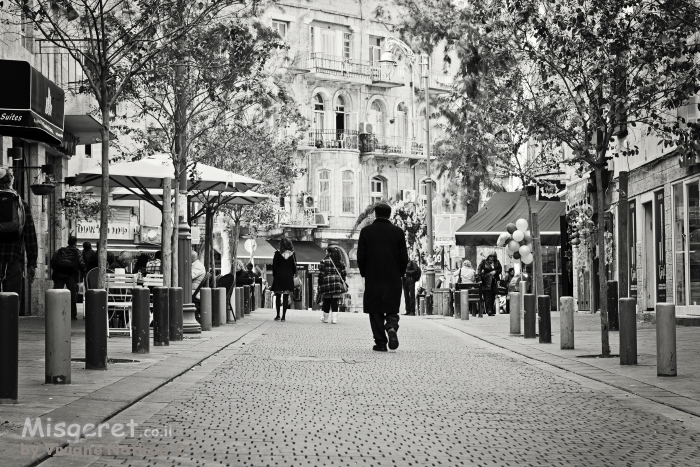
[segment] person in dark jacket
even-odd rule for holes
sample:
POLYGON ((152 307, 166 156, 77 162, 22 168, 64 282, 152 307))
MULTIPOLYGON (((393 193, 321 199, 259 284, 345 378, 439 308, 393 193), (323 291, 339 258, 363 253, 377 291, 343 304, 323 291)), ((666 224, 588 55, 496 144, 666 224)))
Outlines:
POLYGON ((375 206, 374 210, 376 218, 374 222, 361 230, 358 243, 357 260, 361 276, 365 278, 365 290, 363 300, 364 313, 369 314, 375 345, 372 350, 387 351, 387 342, 390 349, 397 349, 399 344, 397 335, 402 288, 402 279, 409 261, 404 231, 393 225, 389 219, 391 212, 391 207, 383 202, 375 206))
POLYGON ((342 263, 340 253, 336 247, 328 247, 326 256, 319 265, 318 292, 323 297, 322 304, 323 315, 322 322, 329 323, 329 314, 331 324, 337 324, 339 301, 342 296, 347 290, 345 265, 342 263))
POLYGON ((96 250, 93 250, 90 242, 87 241, 83 243, 83 248, 82 253, 83 261, 86 266, 86 271, 89 271, 90 269, 89 265, 91 264, 92 257, 96 255, 96 250))
POLYGON ((68 288, 71 296, 71 320, 77 320, 77 297, 78 287, 76 279, 79 273, 86 273, 86 267, 81 253, 77 246, 77 239, 71 235, 68 240, 68 246, 60 249, 56 251, 51 260, 53 287, 55 289, 61 289, 68 288))
POLYGON ((292 242, 288 238, 284 237, 280 240, 280 248, 275 254, 273 258, 273 282, 271 290, 274 292, 276 301, 276 315, 275 320, 285 321, 288 305, 289 295, 293 293, 294 285, 294 278, 297 270, 296 259, 292 242), (283 313, 280 319, 280 304, 281 300, 283 307, 283 313))
POLYGON ((415 285, 421 276, 421 270, 419 265, 414 260, 410 260, 403 278, 403 288, 406 311, 405 315, 411 316, 415 316, 415 285))
POLYGON ((486 313, 491 316, 495 315, 494 303, 497 283, 502 273, 502 267, 500 262, 498 261, 496 253, 491 253, 483 260, 482 260, 478 268, 478 273, 481 280, 481 292, 483 301, 484 301, 486 313))

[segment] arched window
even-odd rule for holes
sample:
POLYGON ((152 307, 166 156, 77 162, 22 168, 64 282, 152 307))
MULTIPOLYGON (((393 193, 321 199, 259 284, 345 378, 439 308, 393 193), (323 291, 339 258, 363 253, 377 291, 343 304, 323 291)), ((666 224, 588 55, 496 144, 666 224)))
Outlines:
POLYGON ((349 112, 347 108, 345 100, 343 96, 339 95, 336 100, 335 114, 335 118, 336 130, 338 138, 336 139, 341 139, 341 135, 347 130, 349 130, 349 112))
POLYGON ((386 193, 387 187, 386 180, 382 177, 376 176, 371 179, 370 188, 370 203, 373 204, 381 201, 386 199, 386 193))
POLYGON ((330 170, 324 170, 326 169, 318 171, 318 196, 319 194, 318 206, 319 212, 330 212, 331 204, 331 199, 330 180, 331 182, 330 170))
POLYGON ((383 138, 385 134, 384 129, 384 108, 381 101, 377 100, 374 100, 371 105, 369 115, 369 121, 373 124, 374 128, 373 129, 376 136, 379 139, 383 138))
POLYGON ((314 98, 314 109, 313 120, 314 128, 317 132, 322 133, 324 129, 325 111, 325 105, 323 97, 319 94, 316 94, 314 98))
POLYGON ((409 136, 408 125, 409 120, 408 109, 406 105, 402 102, 397 106, 397 110, 395 120, 395 135, 400 141, 404 141, 409 136))
POLYGON ((354 179, 354 175, 353 171, 349 170, 342 171, 342 214, 355 214, 355 202, 354 179))

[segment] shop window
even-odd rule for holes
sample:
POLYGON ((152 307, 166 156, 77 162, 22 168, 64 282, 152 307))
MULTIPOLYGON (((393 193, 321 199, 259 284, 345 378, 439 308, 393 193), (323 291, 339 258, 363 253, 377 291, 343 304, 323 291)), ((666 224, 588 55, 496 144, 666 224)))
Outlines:
POLYGON ((673 212, 674 216, 674 226, 673 235, 674 241, 675 277, 675 304, 679 306, 685 306, 687 293, 685 277, 686 273, 686 243, 685 220, 684 188, 682 182, 673 186, 674 206, 673 212))

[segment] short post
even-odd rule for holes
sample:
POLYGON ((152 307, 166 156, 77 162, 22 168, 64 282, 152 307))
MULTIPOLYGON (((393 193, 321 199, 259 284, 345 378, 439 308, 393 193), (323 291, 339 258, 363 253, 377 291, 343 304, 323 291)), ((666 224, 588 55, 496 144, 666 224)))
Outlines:
POLYGON ((220 327, 221 323, 219 315, 219 309, 220 305, 219 304, 220 296, 218 292, 218 288, 211 288, 211 302, 212 324, 213 327, 220 327))
POLYGON ((255 300, 255 309, 258 309, 262 307, 262 288, 261 284, 255 284, 255 294, 254 292, 255 300))
POLYGON ((169 339, 171 342, 178 341, 183 341, 184 338, 183 333, 183 304, 184 296, 182 287, 169 287, 169 303, 168 308, 169 316, 168 320, 169 330, 169 339))
POLYGON ((560 346, 561 349, 574 349, 574 297, 566 296, 560 298, 560 346))
POLYGON ((470 303, 469 302, 469 290, 461 290, 459 293, 461 320, 469 320, 470 311, 469 308, 470 303))
POLYGON ((521 335, 521 327, 520 298, 521 296, 519 292, 512 292, 508 295, 510 296, 510 335, 521 335))
POLYGON ((539 343, 552 343, 551 332, 551 298, 547 295, 538 295, 538 311, 539 333, 539 343))
POLYGON ((70 291, 66 289, 50 289, 45 292, 46 311, 45 316, 45 384, 71 384, 71 302, 70 291))
POLYGON ((202 331, 211 331, 212 327, 212 289, 208 287, 202 287, 200 290, 200 322, 202 331))
POLYGON ((218 299, 218 314, 220 325, 224 325, 227 324, 227 317, 226 294, 226 288, 220 287, 214 290, 213 293, 218 293, 219 298, 218 299))
POLYGON ((426 312, 426 308, 425 297, 419 297, 419 315, 421 316, 425 316, 426 312))
POLYGON ((150 349, 150 345, 149 338, 150 330, 149 326, 150 322, 150 292, 148 288, 142 287, 132 288, 132 318, 131 322, 132 344, 132 353, 145 354, 149 353, 150 349))
POLYGON ((621 298, 619 301, 619 318, 620 360, 620 365, 637 365, 637 345, 636 322, 636 298, 621 298))
POLYGON ((4 293, 0 292, 0 376, 0 404, 16 404, 18 400, 19 336, 19 296, 15 293, 4 293))
POLYGON ((522 282, 519 282, 520 302, 520 307, 521 316, 524 316, 525 306, 524 297, 527 293, 527 283, 524 281, 520 281, 522 282))
POLYGON ((656 323, 657 345, 657 376, 677 376, 676 331, 675 312, 675 305, 671 303, 656 303, 656 323))
POLYGON ((483 299, 483 295, 480 295, 480 299, 481 298, 478 304, 478 316, 479 318, 483 318, 483 315, 484 309, 486 305, 484 300, 483 299))
MULTIPOLYGON (((237 315, 237 319, 242 319, 244 316, 244 307, 243 288, 241 287, 237 287, 236 290, 236 297, 237 315)), ((280 307, 281 309, 281 304, 280 307)))
POLYGON ((455 291, 451 293, 453 305, 453 310, 455 319, 461 319, 461 294, 459 290, 455 290, 455 291))
POLYGON ((108 370, 108 364, 107 349, 108 341, 108 321, 107 298, 107 291, 102 289, 90 289, 85 291, 85 369, 90 370, 108 370))
POLYGON ((536 338, 536 298, 534 294, 524 294, 524 338, 536 338))
POLYGON ((609 329, 611 331, 619 331, 620 323, 619 325, 618 303, 619 305, 618 294, 618 285, 617 281, 607 281, 608 289, 607 301, 608 307, 609 329))
POLYGON ((247 315, 251 313, 250 292, 250 286, 249 285, 245 285, 242 289, 243 289, 243 300, 244 302, 243 307, 244 311, 244 315, 247 315))
POLYGON ((155 287, 153 290, 153 324, 154 346, 169 346, 169 287, 155 287))

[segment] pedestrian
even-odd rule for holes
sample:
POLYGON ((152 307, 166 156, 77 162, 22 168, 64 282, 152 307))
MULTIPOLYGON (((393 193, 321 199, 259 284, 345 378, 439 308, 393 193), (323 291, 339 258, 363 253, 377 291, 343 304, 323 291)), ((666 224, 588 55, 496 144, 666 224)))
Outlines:
POLYGON ((126 270, 129 265, 133 262, 133 256, 131 252, 127 251, 121 251, 118 257, 109 265, 109 269, 115 272, 118 269, 122 269, 126 270))
POLYGON ((140 274, 143 278, 147 273, 147 265, 150 259, 147 253, 141 253, 136 260, 135 264, 134 262, 133 272, 140 274))
MULTIPOLYGON (((85 264, 88 271, 98 267, 98 262, 99 256, 100 246, 99 242, 96 242, 96 249, 94 253, 85 264)), ((108 259, 107 264, 107 265, 111 264, 111 263, 108 259)))
POLYGON ((409 262, 404 231, 393 225, 390 220, 391 208, 388 204, 380 203, 374 207, 375 221, 361 230, 358 243, 357 260, 361 276, 365 279, 365 290, 363 298, 363 309, 369 316, 375 344, 372 350, 379 351, 387 351, 387 346, 394 351, 399 345, 397 334, 399 327, 399 313, 402 289, 402 279, 409 262))
POLYGON ((146 274, 162 274, 162 251, 156 251, 152 260, 147 263, 146 270, 146 274))
POLYGON ((38 242, 32 215, 28 205, 13 188, 14 177, 10 167, 0 167, 0 292, 16 293, 22 298, 25 258, 26 254, 27 276, 31 284, 34 280, 37 263, 38 251, 38 242))
POLYGON ((406 312, 405 315, 410 316, 415 316, 415 297, 416 283, 420 280, 421 274, 421 267, 414 261, 410 259, 403 278, 403 288, 406 312))
POLYGON ((473 283, 477 283, 476 272, 473 268, 469 260, 465 259, 462 264, 457 275, 457 283, 460 284, 473 283))
POLYGON ((194 298, 199 298, 199 291, 196 290, 200 285, 204 279, 206 275, 206 269, 204 265, 200 260, 197 251, 193 250, 191 252, 191 290, 194 298))
POLYGON ((293 245, 291 240, 284 236, 280 241, 280 247, 273 257, 273 282, 271 290, 274 292, 276 303, 276 315, 275 320, 285 321, 288 307, 289 295, 293 293, 297 276, 297 267, 295 254, 293 245), (280 319, 280 304, 282 303, 283 312, 280 319))
POLYGON ((323 315, 322 322, 329 323, 329 314, 331 324, 337 324, 337 319, 340 299, 342 298, 342 294, 346 293, 348 289, 346 282, 346 269, 344 264, 342 263, 339 250, 333 246, 326 249, 326 255, 319 265, 318 292, 322 297, 322 305, 323 315))
POLYGON ((482 299, 484 303, 486 313, 491 316, 495 315, 494 305, 497 283, 502 272, 502 267, 495 252, 491 252, 479 265, 478 272, 481 282, 481 289, 482 299))
POLYGON ((90 270, 89 266, 91 262, 92 257, 96 255, 96 251, 92 249, 92 246, 90 242, 87 241, 82 244, 83 248, 82 253, 83 262, 86 266, 86 270, 88 271, 90 270))
POLYGON ((77 247, 77 239, 73 236, 68 237, 68 246, 58 249, 54 254, 51 260, 53 287, 55 289, 62 289, 66 288, 70 291, 71 303, 71 320, 77 320, 77 294, 78 290, 77 277, 78 273, 85 273, 86 269, 82 254, 77 247))

